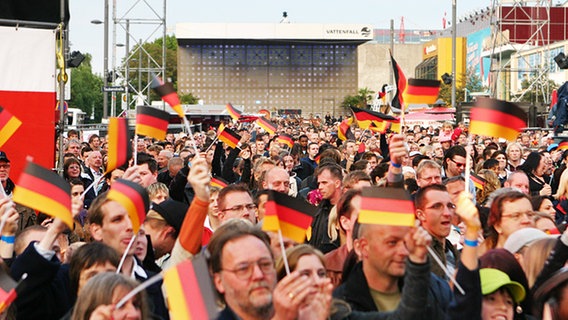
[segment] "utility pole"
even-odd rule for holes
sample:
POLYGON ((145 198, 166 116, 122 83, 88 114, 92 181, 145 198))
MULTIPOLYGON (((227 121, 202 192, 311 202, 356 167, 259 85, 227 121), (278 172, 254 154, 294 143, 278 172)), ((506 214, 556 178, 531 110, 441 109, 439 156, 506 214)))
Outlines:
POLYGON ((457 83, 456 74, 456 53, 457 49, 456 38, 457 34, 456 17, 456 12, 457 0, 452 0, 452 77, 451 100, 451 106, 456 109, 456 81, 457 83))

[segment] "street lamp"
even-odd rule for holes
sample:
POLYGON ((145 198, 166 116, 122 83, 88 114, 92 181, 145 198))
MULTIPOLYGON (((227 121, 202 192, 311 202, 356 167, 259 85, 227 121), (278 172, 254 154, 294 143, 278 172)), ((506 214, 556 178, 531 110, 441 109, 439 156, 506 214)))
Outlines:
POLYGON ((104 52, 103 73, 104 71, 103 77, 103 118, 108 118, 108 94, 104 90, 104 88, 108 86, 108 49, 109 51, 108 44, 108 36, 109 26, 108 22, 109 18, 108 16, 109 6, 109 0, 104 0, 104 21, 96 20, 92 20, 91 23, 97 25, 104 24, 104 52))

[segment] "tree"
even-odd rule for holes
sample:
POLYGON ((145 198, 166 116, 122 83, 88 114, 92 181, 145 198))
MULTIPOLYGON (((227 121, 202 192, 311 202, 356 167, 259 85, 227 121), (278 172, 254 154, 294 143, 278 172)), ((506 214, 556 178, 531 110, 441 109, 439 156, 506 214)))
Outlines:
MULTIPOLYGON (((135 46, 129 54, 133 57, 129 61, 129 82, 140 91, 147 86, 149 77, 151 81, 151 77, 146 70, 156 68, 162 64, 162 48, 163 38, 157 38, 153 42, 143 43, 142 46, 141 55, 140 52, 139 45, 135 46), (141 88, 138 88, 138 84, 140 84, 141 88)), ((166 67, 164 81, 173 82, 176 89, 177 89, 177 41, 174 35, 166 36, 166 67)), ((151 93, 150 100, 159 100, 159 97, 153 93, 151 93)))
MULTIPOLYGON (((451 100, 452 84, 446 84, 442 82, 440 88, 439 99, 441 99, 447 104, 445 105, 451 106, 451 100)), ((460 84, 464 82, 459 80, 456 84, 456 103, 459 103, 464 101, 465 92, 464 87, 459 85, 460 84)))
POLYGON ((89 54, 85 54, 85 59, 78 68, 71 68, 71 99, 69 102, 69 107, 78 108, 85 112, 89 116, 94 115, 94 123, 100 123, 103 113, 103 95, 102 91, 103 81, 101 77, 93 74, 91 64, 92 56, 89 54))
POLYGON ((179 94, 180 102, 183 104, 197 104, 199 99, 198 97, 193 96, 193 94, 191 93, 187 93, 180 92, 179 94))
POLYGON ((358 94, 354 96, 349 95, 345 96, 341 106, 347 109, 351 107, 356 107, 364 109, 367 109, 367 105, 371 103, 375 96, 372 96, 376 93, 368 88, 362 88, 358 90, 358 94))
POLYGON ((535 105, 549 102, 551 92, 555 89, 559 87, 553 80, 547 79, 542 79, 536 82, 534 78, 530 80, 525 78, 521 84, 522 91, 517 96, 515 100, 521 102, 526 102, 535 105))

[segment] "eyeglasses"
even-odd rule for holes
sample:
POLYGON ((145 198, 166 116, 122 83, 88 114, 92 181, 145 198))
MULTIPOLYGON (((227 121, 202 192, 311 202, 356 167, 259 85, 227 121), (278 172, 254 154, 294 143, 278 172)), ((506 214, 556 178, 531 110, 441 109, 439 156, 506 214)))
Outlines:
POLYGON ((535 215, 535 212, 533 211, 527 211, 525 212, 517 212, 509 214, 502 214, 501 217, 504 218, 510 218, 514 220, 516 220, 520 219, 523 215, 527 217, 528 219, 532 219, 535 215))
POLYGON ((465 167, 466 164, 465 163, 461 163, 454 160, 450 158, 451 161, 455 163, 457 167, 465 167))
POLYGON ((8 169, 12 166, 10 164, 0 164, 0 169, 8 169))
POLYGON ((239 264, 233 269, 220 269, 223 271, 234 273, 236 277, 242 280, 246 280, 250 279, 254 271, 256 265, 258 265, 263 274, 270 274, 275 272, 273 260, 268 258, 262 258, 258 260, 251 262, 244 262, 239 264))
POLYGON ((449 211, 453 211, 456 209, 456 205, 452 203, 448 203, 446 204, 439 202, 438 202, 429 207, 426 207, 426 209, 432 210, 436 211, 441 212, 444 210, 444 206, 445 208, 446 206, 449 211))
POLYGON ((245 205, 240 205, 234 206, 230 208, 222 210, 224 212, 228 211, 241 212, 245 209, 248 211, 253 211, 258 207, 254 204, 247 204, 245 205))

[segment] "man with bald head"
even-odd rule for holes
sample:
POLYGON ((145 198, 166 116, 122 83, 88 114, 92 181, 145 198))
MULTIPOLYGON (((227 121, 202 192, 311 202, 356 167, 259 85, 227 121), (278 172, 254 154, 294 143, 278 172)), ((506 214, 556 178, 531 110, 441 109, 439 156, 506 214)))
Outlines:
POLYGON ((274 190, 288 195, 290 188, 290 176, 286 170, 280 167, 276 166, 271 168, 265 172, 265 176, 262 185, 263 189, 274 190))
POLYGON ((507 179, 504 183, 504 187, 510 187, 519 189, 522 193, 529 195, 529 180, 527 174, 522 171, 516 171, 512 173, 511 173, 507 179))

